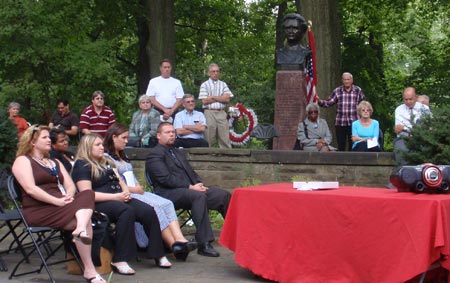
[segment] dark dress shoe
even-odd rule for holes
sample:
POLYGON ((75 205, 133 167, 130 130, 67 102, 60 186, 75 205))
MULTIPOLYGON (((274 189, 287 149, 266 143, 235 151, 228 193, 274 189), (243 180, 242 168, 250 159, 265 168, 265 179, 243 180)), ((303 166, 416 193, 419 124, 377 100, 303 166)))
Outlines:
POLYGON ((187 242, 187 248, 189 252, 193 251, 193 250, 197 249, 198 245, 196 241, 192 240, 189 240, 189 242, 187 242))
POLYGON ((186 242, 175 242, 172 246, 172 251, 176 259, 179 260, 185 261, 190 251, 188 250, 188 246, 186 242))
POLYGON ((198 251, 197 251, 199 255, 211 257, 218 257, 220 256, 219 252, 216 251, 210 243, 201 243, 203 244, 199 244, 198 249, 198 251))

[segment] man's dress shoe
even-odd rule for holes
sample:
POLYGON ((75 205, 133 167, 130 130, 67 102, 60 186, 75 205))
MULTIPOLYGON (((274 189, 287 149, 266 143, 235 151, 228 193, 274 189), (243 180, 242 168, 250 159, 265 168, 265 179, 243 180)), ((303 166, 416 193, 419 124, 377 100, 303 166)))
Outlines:
POLYGON ((211 257, 218 257, 220 256, 219 252, 216 251, 210 243, 203 243, 198 245, 198 249, 197 251, 199 255, 211 257))

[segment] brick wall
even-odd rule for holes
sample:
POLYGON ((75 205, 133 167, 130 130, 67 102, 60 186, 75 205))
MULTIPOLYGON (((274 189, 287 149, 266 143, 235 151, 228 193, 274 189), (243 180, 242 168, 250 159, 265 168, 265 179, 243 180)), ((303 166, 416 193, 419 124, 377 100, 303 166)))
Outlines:
POLYGON ((297 138, 297 128, 300 120, 303 120, 305 116, 306 100, 306 89, 303 71, 278 71, 276 77, 276 88, 275 105, 274 124, 280 133, 280 137, 273 140, 273 149, 279 149, 290 150, 292 149, 297 138))

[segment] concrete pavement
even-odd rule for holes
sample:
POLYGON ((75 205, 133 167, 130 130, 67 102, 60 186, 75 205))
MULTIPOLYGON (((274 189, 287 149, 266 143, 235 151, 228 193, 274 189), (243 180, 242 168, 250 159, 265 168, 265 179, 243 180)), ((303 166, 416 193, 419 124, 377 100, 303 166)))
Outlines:
MULTIPOLYGON (((195 251, 190 254, 186 262, 176 261, 172 255, 167 256, 172 263, 172 269, 163 269, 156 267, 153 260, 143 259, 139 262, 134 260, 129 263, 136 271, 135 276, 125 276, 117 274, 113 274, 111 282, 118 283, 134 283, 155 282, 164 283, 169 282, 202 283, 249 282, 271 282, 256 276, 249 271, 240 267, 234 263, 234 253, 214 242, 213 246, 222 254, 217 258, 211 258, 198 255, 195 251)), ((13 267, 20 257, 20 253, 13 253, 11 254, 2 254, 2 258, 7 264, 9 271, 5 272, 0 272, 0 283, 32 283, 49 282, 48 274, 44 270, 39 274, 35 273, 29 275, 25 275, 8 280, 8 277, 13 267)), ((81 275, 70 275, 66 273, 65 263, 52 266, 50 268, 57 282, 70 283, 85 282, 81 275)), ((34 257, 31 264, 36 267, 39 263, 39 259, 34 257)), ((0 250, 4 250, 8 241, 0 243, 0 250)), ((61 258, 64 256, 64 252, 60 252, 57 256, 61 258)), ((21 269, 28 268, 27 264, 23 264, 21 269)), ((0 230, 0 235, 4 234, 4 228, 0 230)), ((215 232, 218 240, 219 230, 215 232)), ((109 274, 105 274, 104 277, 106 280, 109 274)), ((188 239, 193 235, 187 235, 188 239)))

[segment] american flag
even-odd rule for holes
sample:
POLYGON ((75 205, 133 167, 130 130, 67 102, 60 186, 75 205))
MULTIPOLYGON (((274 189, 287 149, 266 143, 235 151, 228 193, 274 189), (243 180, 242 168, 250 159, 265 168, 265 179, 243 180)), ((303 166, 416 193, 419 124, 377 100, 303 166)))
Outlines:
POLYGON ((308 104, 316 101, 316 87, 317 83, 316 64, 316 52, 315 48, 314 37, 311 27, 309 24, 308 29, 308 35, 309 45, 312 52, 307 64, 305 72, 306 72, 306 78, 307 102, 308 104))

